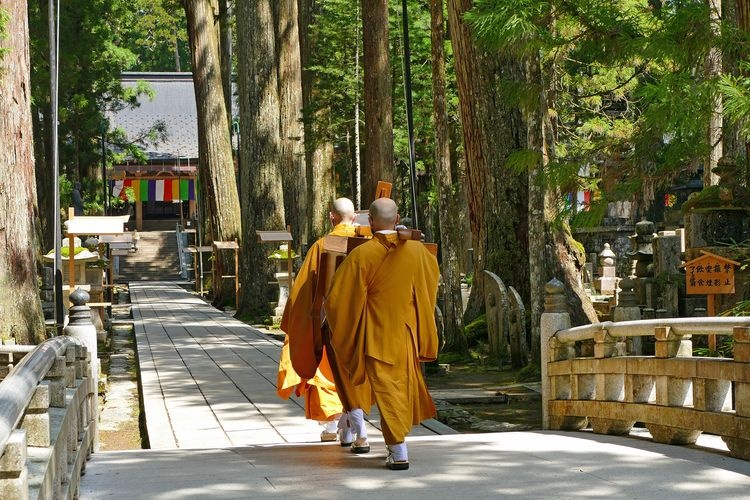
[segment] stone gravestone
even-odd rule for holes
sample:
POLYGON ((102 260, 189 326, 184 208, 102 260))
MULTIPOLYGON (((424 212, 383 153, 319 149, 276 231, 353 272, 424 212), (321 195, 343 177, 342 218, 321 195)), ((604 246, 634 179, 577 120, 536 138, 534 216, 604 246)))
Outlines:
POLYGON ((630 276, 634 282, 634 290, 638 304, 651 309, 655 307, 651 292, 653 277, 653 242, 655 225, 651 221, 643 220, 636 224, 635 230, 635 234, 630 237, 632 248, 628 255, 632 262, 632 266, 630 276))
POLYGON ((657 304, 667 311, 667 317, 679 317, 679 312, 678 306, 679 292, 678 280, 679 276, 679 268, 682 264, 680 237, 672 231, 661 231, 653 241, 653 253, 654 275, 657 279, 657 304))
POLYGON ((511 286, 509 286, 509 338, 511 357, 511 364, 514 369, 519 369, 527 364, 529 349, 527 341, 525 325, 525 308, 518 292, 511 286))
MULTIPOLYGON (((635 292, 633 291, 635 284, 631 278, 627 277, 621 280, 620 285, 619 301, 612 314, 612 320, 616 322, 641 320, 641 312, 637 302, 635 292)), ((635 355, 643 355, 642 337, 633 337, 627 340, 630 347, 629 352, 635 355)))
POLYGON ((509 306, 508 293, 504 284, 500 278, 492 272, 485 270, 485 295, 486 317, 490 355, 493 359, 497 359, 500 366, 503 358, 507 357, 508 348, 509 312, 509 306))
POLYGON ((599 263, 600 277, 598 278, 599 288, 599 292, 603 295, 614 295, 617 288, 616 265, 616 256, 610 247, 610 243, 605 243, 602 252, 598 255, 599 263))

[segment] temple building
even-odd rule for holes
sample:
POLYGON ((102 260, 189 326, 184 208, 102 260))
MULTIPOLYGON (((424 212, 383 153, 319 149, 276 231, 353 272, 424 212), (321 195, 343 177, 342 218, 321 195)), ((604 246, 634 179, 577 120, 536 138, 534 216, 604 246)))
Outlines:
MULTIPOLYGON (((198 140, 196 104, 192 77, 191 73, 123 73, 121 81, 125 87, 134 87, 140 82, 147 82, 154 92, 153 100, 145 95, 139 97, 140 106, 111 112, 108 115, 110 130, 119 129, 124 133, 125 140, 137 144, 145 153, 145 162, 128 156, 122 163, 114 165, 108 180, 112 194, 126 201, 134 210, 136 229, 141 230, 144 218, 160 219, 171 218, 182 220, 195 218, 197 211, 196 202, 198 170, 198 140), (155 141, 149 137, 148 131, 157 125, 164 128, 164 135, 155 141)), ((118 151, 117 147, 110 145, 111 149, 118 151)))

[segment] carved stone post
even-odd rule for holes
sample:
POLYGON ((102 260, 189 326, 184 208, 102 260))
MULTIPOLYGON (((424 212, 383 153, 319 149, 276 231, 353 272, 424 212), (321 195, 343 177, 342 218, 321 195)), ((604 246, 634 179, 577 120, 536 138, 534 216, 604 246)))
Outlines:
MULTIPOLYGON (((619 285, 620 289, 618 305, 614 308, 611 319, 615 322, 641 320, 641 313, 636 298, 634 290, 635 285, 632 278, 628 277, 621 280, 619 285)), ((629 345, 627 351, 635 355, 643 355, 642 339, 638 336, 627 340, 629 345)), ((619 355, 625 355, 624 352, 619 355)))
POLYGON ((26 465, 27 457, 27 442, 25 430, 14 430, 11 434, 7 442, 3 453, 0 457, 0 498, 5 499, 10 499, 29 500, 28 470, 26 465))
POLYGON ((529 355, 529 347, 526 339, 525 320, 525 308, 519 293, 511 286, 508 287, 509 297, 509 335, 510 341, 511 361, 513 369, 520 369, 528 363, 529 355))
POLYGON ((490 354, 494 360, 498 360, 498 365, 501 366, 503 359, 507 357, 508 353, 508 345, 509 313, 508 292, 504 284, 500 278, 492 272, 484 270, 485 302, 487 326, 490 354))
MULTIPOLYGON (((64 330, 65 334, 78 339, 92 354, 92 362, 96 362, 97 358, 97 346, 96 329, 91 321, 91 310, 86 304, 90 298, 88 293, 81 289, 76 289, 70 296, 70 300, 74 305, 70 309, 70 318, 69 323, 64 330)), ((99 365, 93 365, 97 368, 99 365)), ((99 372, 96 369, 95 374, 99 372)))
MULTIPOLYGON (((656 394, 656 404, 663 406, 689 406, 693 404, 692 378, 687 377, 683 378, 666 375, 655 376, 656 394)), ((658 327, 653 331, 656 340, 655 349, 655 357, 663 359, 677 357, 692 357, 692 343, 690 335, 676 335, 670 327, 658 327)), ((693 444, 701 434, 700 430, 652 424, 646 424, 653 437, 654 441, 667 444, 693 444)))
MULTIPOLYGON (((86 382, 89 386, 85 415, 80 415, 82 426, 96 417, 97 409, 98 379, 99 367, 97 353, 97 336, 96 329, 92 323, 90 309, 86 304, 90 297, 85 291, 78 289, 69 296, 74 305, 70 310, 70 322, 65 328, 65 334, 78 339, 85 348, 85 352, 69 349, 66 355, 69 359, 71 374, 70 386, 75 386, 75 377, 80 374, 87 378, 86 382), (90 374, 81 373, 81 356, 90 356, 90 374)), ((93 450, 98 449, 98 433, 94 431, 94 437, 93 450)))
MULTIPOLYGON (((733 333, 734 343, 733 354, 735 363, 741 363, 745 364, 750 363, 750 328, 746 327, 735 327, 733 333)), ((738 381, 735 384, 735 409, 737 417, 750 417, 750 383, 738 381)), ((727 437, 722 437, 729 449, 731 455, 746 460, 750 460, 750 439, 727 437)))
MULTIPOLYGON (((558 279, 553 279, 545 285, 545 310, 541 317, 540 323, 541 331, 540 347, 541 351, 542 397, 542 421, 543 429, 557 429, 567 427, 560 417, 550 416, 550 401, 557 398, 561 393, 566 392, 565 388, 558 387, 558 381, 554 378, 561 378, 548 375, 548 363, 567 358, 567 348, 561 345, 554 336, 558 331, 570 328, 571 323, 570 316, 567 311, 564 292, 564 286, 558 279)), ((568 398, 570 394, 570 378, 568 378, 567 389, 568 398)))

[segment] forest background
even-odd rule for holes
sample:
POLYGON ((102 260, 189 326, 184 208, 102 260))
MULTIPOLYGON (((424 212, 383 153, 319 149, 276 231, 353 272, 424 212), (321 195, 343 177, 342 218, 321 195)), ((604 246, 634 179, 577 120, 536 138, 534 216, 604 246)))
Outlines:
MULTIPOLYGON (((394 197, 405 215, 417 221, 429 240, 440 242, 445 350, 462 352, 468 347, 464 324, 481 315, 484 301, 481 275, 487 269, 518 290, 529 310, 533 354, 538 357, 538 327, 546 282, 554 276, 563 281, 576 324, 596 320, 595 312, 578 279, 586 255, 571 235, 570 226, 598 225, 610 201, 631 201, 636 219, 647 212, 661 188, 698 176, 708 188, 719 181, 712 171, 722 157, 738 166, 737 182, 747 184, 750 110, 749 48, 750 0, 504 0, 407 0, 298 0, 239 2, 224 0, 63 0, 59 2, 59 156, 64 207, 73 182, 82 181, 87 214, 102 214, 102 150, 106 167, 128 156, 143 159, 139 146, 168 135, 168 124, 156 123, 136 141, 126 141, 122 131, 108 127, 106 112, 125 106, 136 106, 138 97, 149 94, 149 87, 123 88, 119 81, 122 71, 193 71, 198 106, 202 210, 207 240, 242 240, 240 317, 261 317, 269 313, 269 262, 265 251, 250 234, 291 224, 296 242, 309 243, 324 233, 328 202, 336 196, 349 196, 366 209, 379 179, 394 181, 394 197), (409 136, 406 119, 404 9, 408 14, 414 137, 409 136), (462 273, 473 286, 469 308, 463 314, 460 293, 462 273), (409 165, 411 144, 416 167, 416 214, 412 209, 409 165), (593 191, 593 201, 583 208, 570 201, 578 191, 593 191), (231 80, 235 81, 240 116, 229 117, 231 80), (232 150, 232 131, 240 132, 239 151, 232 150)), ((20 310, 0 327, 22 340, 40 339, 38 295, 30 287, 39 254, 53 247, 49 2, 0 0, 1 81, 17 90, 25 80, 31 90, 29 102, 3 102, 0 115, 27 117, 34 156, 12 176, 15 159, 2 155, 3 195, 29 199, 6 213, 27 211, 32 227, 20 226, 15 217, 3 221, 8 236, 36 250, 0 264, 0 286, 27 291, 4 299, 3 311, 20 310), (23 259, 32 263, 22 275, 11 271, 23 259)), ((15 137, 0 136, 0 152, 11 150, 15 137)))

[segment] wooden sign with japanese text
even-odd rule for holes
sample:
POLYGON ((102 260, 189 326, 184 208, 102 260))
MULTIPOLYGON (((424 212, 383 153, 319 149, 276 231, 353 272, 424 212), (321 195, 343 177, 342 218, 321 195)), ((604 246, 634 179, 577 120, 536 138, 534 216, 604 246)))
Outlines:
POLYGON ((735 289, 735 282, 734 269, 739 263, 726 258, 706 251, 702 251, 703 255, 685 263, 686 277, 686 294, 704 294, 709 295, 734 293, 735 289))

